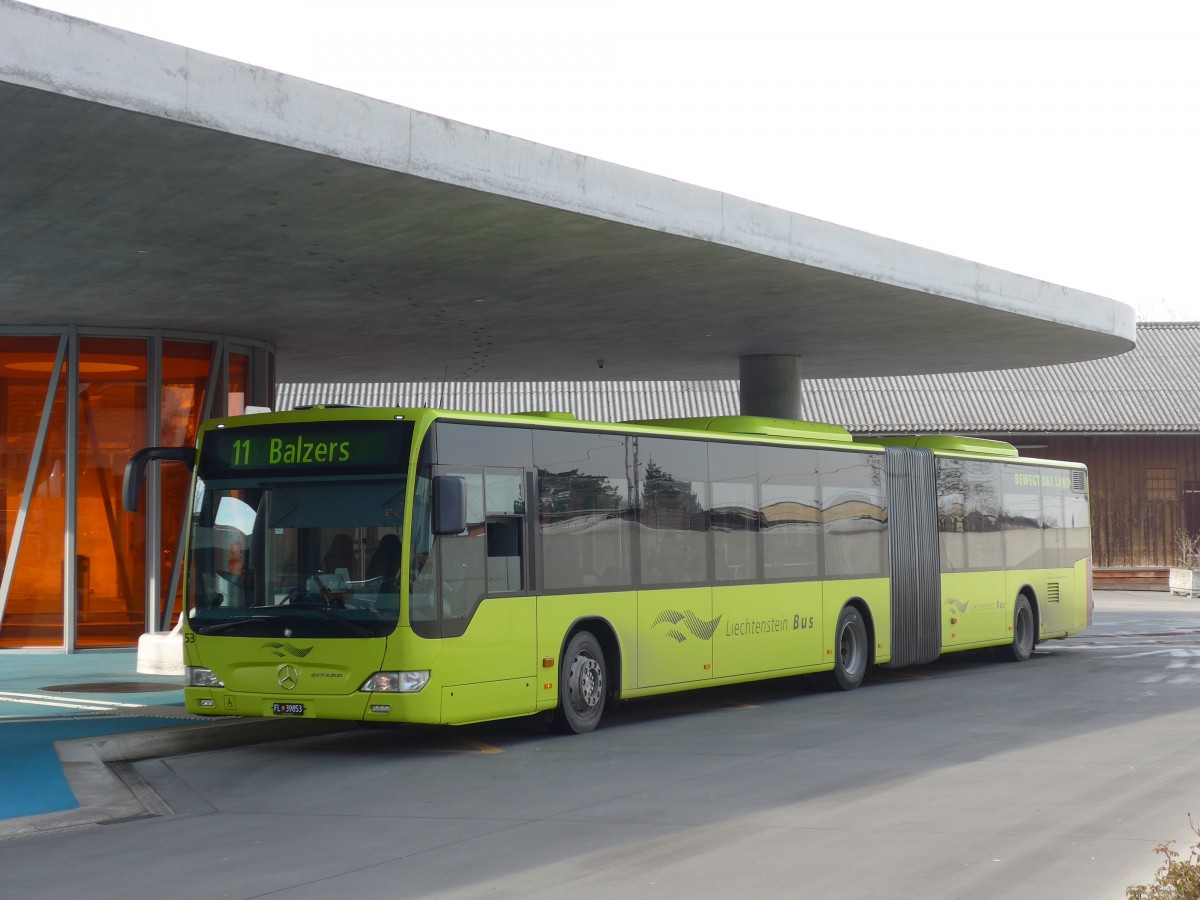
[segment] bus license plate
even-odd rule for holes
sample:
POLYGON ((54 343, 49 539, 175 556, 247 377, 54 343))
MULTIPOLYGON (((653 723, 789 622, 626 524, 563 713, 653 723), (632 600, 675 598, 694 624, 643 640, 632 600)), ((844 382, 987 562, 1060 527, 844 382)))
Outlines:
POLYGON ((301 703, 273 703, 272 708, 273 714, 284 716, 302 716, 305 711, 305 706, 301 703))

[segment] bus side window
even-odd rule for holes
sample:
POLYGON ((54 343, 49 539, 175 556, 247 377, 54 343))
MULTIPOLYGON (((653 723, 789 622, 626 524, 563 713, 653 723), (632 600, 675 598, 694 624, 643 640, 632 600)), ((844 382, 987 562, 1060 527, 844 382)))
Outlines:
POLYGON ((707 444, 696 441, 677 441, 638 437, 635 458, 640 459, 638 490, 641 505, 637 513, 642 585, 673 585, 698 584, 708 581, 708 471, 707 444))
POLYGON ((1077 484, 1064 493, 1064 512, 1063 525, 1066 530, 1065 541, 1065 557, 1063 565, 1070 566, 1089 555, 1091 550, 1089 510, 1084 477, 1077 474, 1077 484))
POLYGON ((888 514, 882 460, 879 455, 820 450, 819 454, 825 565, 825 578, 854 577, 877 577, 888 574, 888 514))
POLYGON ((462 535, 439 535, 434 538, 439 565, 439 593, 442 617, 446 620, 465 620, 472 614, 486 587, 486 520, 484 510, 484 479, 481 471, 464 471, 462 467, 437 466, 434 475, 455 475, 465 479, 467 490, 467 528, 462 535))
POLYGON ((714 551, 714 577, 717 582, 753 581, 762 577, 760 561, 762 536, 760 530, 761 521, 757 482, 756 447, 713 442, 708 447, 711 499, 709 519, 714 551))
MULTIPOLYGON (((436 560, 431 525, 432 511, 431 506, 432 480, 429 466, 426 462, 420 469, 414 491, 412 554, 410 565, 410 621, 419 628, 428 623, 436 621, 436 560)), ((430 632, 422 631, 422 636, 430 636, 430 632)))
POLYGON ((1068 533, 1064 523, 1064 489, 1070 490, 1070 476, 1062 470, 1044 467, 1040 472, 1042 483, 1042 494, 1041 513, 1039 524, 1042 529, 1045 549, 1044 565, 1048 567, 1061 567, 1072 564, 1074 560, 1066 561, 1068 557, 1067 550, 1068 533))
POLYGON ((472 616, 481 599, 487 595, 521 592, 524 588, 524 493, 525 473, 523 469, 488 468, 483 470, 465 471, 466 467, 439 467, 436 473, 456 475, 465 478, 467 489, 467 529, 462 535, 440 535, 435 540, 440 562, 440 596, 442 617, 448 620, 465 620, 472 616))
POLYGON ((484 591, 484 536, 482 527, 469 529, 465 536, 440 536, 437 540, 439 547, 442 567, 440 585, 441 590, 442 614, 445 619, 465 619, 470 615, 484 591))
POLYGON ((488 468, 485 472, 487 578, 488 594, 521 592, 524 588, 523 546, 524 542, 525 478, 524 470, 488 468))
POLYGON ((522 541, 523 523, 521 517, 489 517, 487 525, 487 553, 488 593, 507 593, 521 591, 523 587, 522 568, 522 541))
POLYGON ((975 571, 1003 568, 1004 564, 1003 534, 1000 527, 1001 504, 1000 467, 995 463, 970 460, 965 462, 966 503, 964 523, 968 566, 975 571))
POLYGON ((534 457, 537 470, 539 590, 594 590, 598 588, 626 588, 633 583, 632 533, 634 529, 630 477, 632 469, 632 440, 623 435, 545 430, 534 432, 534 457))
POLYGON ((1039 471, 1027 464, 1004 463, 1002 528, 1004 532, 1005 564, 1011 569, 1032 569, 1044 567, 1044 540, 1041 525, 1042 516, 1041 499, 1041 479, 1039 471))
POLYGON ((823 573, 821 514, 817 451, 811 449, 759 446, 757 452, 760 505, 759 515, 764 578, 768 581, 794 581, 819 579, 823 573))

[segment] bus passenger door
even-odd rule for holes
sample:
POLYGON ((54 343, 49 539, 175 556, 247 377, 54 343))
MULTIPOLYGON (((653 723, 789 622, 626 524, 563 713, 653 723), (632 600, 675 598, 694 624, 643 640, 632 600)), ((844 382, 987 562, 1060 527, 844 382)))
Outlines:
POLYGON ((702 681, 712 679, 714 635, 721 621, 713 615, 708 526, 709 494, 707 449, 702 443, 638 437, 635 457, 639 462, 636 495, 640 498, 636 535, 641 588, 638 597, 638 684, 645 687, 702 681))
POLYGON ((536 646, 535 600, 527 593, 525 497, 526 485, 524 471, 494 468, 473 471, 442 466, 437 474, 453 474, 467 479, 468 527, 461 535, 441 535, 436 538, 438 612, 441 617, 443 721, 465 722, 533 711, 536 700, 535 664, 536 646))

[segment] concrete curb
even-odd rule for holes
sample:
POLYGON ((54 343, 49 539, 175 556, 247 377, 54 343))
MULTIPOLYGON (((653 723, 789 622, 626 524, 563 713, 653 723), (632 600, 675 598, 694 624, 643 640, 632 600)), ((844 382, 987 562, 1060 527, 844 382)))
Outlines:
POLYGON ((225 749, 232 747, 333 733, 357 727, 355 722, 294 719, 227 719, 161 729, 96 736, 55 742, 55 750, 79 807, 73 810, 0 820, 0 841, 171 814, 172 810, 140 778, 129 762, 136 760, 225 749))

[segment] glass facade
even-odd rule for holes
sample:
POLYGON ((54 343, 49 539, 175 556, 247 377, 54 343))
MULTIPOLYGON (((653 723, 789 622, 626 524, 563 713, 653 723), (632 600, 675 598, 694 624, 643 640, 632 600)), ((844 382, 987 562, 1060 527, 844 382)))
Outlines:
POLYGON ((121 504, 121 483, 125 461, 147 443, 148 342, 144 339, 82 337, 79 341, 76 434, 77 459, 75 553, 77 642, 79 646, 118 646, 134 643, 143 631, 146 584, 146 504, 135 514, 126 513, 121 504))
POLYGON ((64 541, 66 498, 66 384, 64 340, 56 336, 18 338, 0 336, 0 489, 3 501, 3 571, 0 585, 0 647, 62 645, 64 616, 64 541))
MULTIPOLYGON (((204 408, 212 371, 214 344, 202 342, 163 341, 162 385, 159 446, 194 446, 204 408)), ((187 495, 190 485, 189 474, 184 466, 159 466, 160 505, 159 541, 164 589, 156 593, 160 601, 157 611, 159 627, 167 631, 182 611, 182 588, 183 540, 187 514, 187 495)))
POLYGON ((0 332, 0 609, 0 649, 77 649, 132 646, 143 632, 170 629, 181 609, 182 538, 189 478, 185 466, 156 463, 148 469, 143 502, 137 514, 126 513, 120 501, 124 466, 134 452, 147 445, 184 446, 193 444, 201 421, 210 416, 243 413, 248 405, 270 406, 273 392, 271 348, 216 336, 62 328, 0 332))

